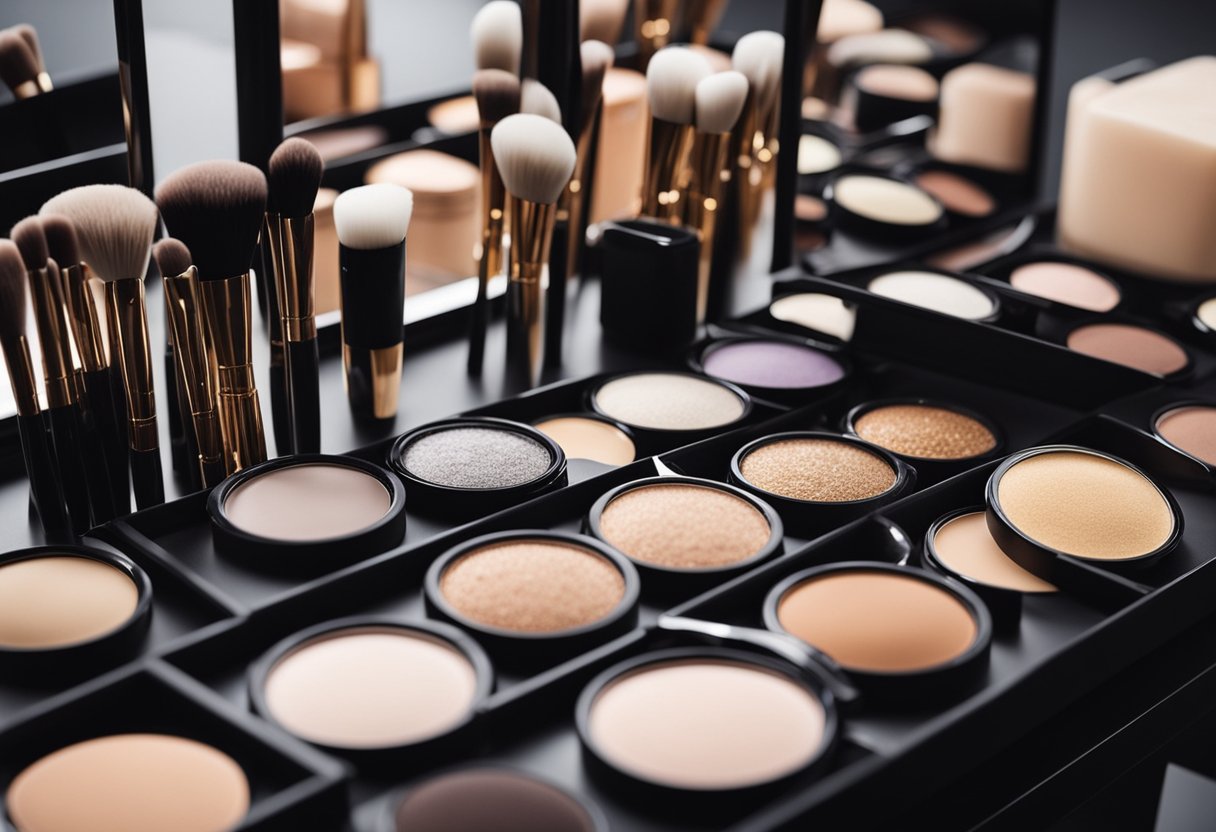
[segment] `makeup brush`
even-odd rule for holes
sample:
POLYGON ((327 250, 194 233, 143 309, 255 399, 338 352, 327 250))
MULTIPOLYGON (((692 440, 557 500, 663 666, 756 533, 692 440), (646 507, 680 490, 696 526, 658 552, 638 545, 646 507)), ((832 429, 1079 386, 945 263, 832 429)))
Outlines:
POLYGON ((34 57, 38 71, 37 82, 42 93, 53 91, 53 83, 46 69, 45 61, 36 29, 31 25, 26 23, 22 23, 11 27, 26 43, 34 57))
POLYGON ((493 0, 484 6, 474 15, 471 25, 471 37, 474 49, 475 65, 478 70, 500 69, 518 77, 523 43, 522 17, 519 5, 511 0, 493 0))
MULTIPOLYGON (((161 259, 157 254, 157 246, 153 246, 153 256, 162 280, 165 328, 165 377, 171 389, 169 395, 161 400, 168 403, 167 409, 172 452, 171 457, 174 472, 179 472, 187 478, 190 490, 198 490, 204 487, 198 468, 194 463, 199 452, 193 427, 187 425, 190 419, 190 408, 187 400, 186 381, 180 370, 171 320, 170 298, 166 278, 173 276, 162 269, 161 259)), ((170 258, 168 266, 179 265, 170 258)))
POLYGON ((559 124, 563 123, 561 108, 556 98, 550 90, 537 80, 528 78, 521 81, 521 95, 519 112, 541 116, 559 124))
POLYGON ((305 139, 292 137, 280 144, 269 159, 266 232, 273 262, 279 316, 284 344, 287 400, 293 452, 298 453, 320 453, 321 447, 319 357, 315 317, 314 258, 314 220, 312 211, 324 170, 322 157, 315 147, 305 139))
POLYGON ((353 188, 338 195, 332 211, 340 244, 341 326, 346 386, 351 409, 360 418, 386 419, 395 417, 398 407, 403 357, 403 329, 405 242, 413 207, 413 192, 400 186, 382 183, 353 188))
POLYGON ((581 0, 579 10, 580 41, 596 40, 613 47, 619 42, 630 0, 581 0))
POLYGON ((177 373, 181 379, 193 431, 200 480, 203 488, 214 487, 227 476, 221 429, 216 410, 214 388, 203 330, 197 276, 189 250, 176 238, 164 238, 154 246, 154 255, 163 278, 169 316, 167 325, 173 332, 177 373))
POLYGON ((675 32, 677 14, 679 10, 679 0, 635 0, 634 11, 635 33, 638 51, 637 68, 641 71, 647 71, 651 58, 670 44, 675 32))
POLYGON ((156 199, 168 230, 188 247, 197 270, 203 322, 224 445, 225 463, 229 474, 266 460, 267 452, 260 405, 252 364, 251 268, 265 214, 267 195, 267 179, 259 169, 246 163, 220 160, 195 163, 170 174, 156 189, 156 199))
POLYGON ((488 320, 488 284, 490 278, 502 272, 502 246, 506 201, 505 189, 495 164, 490 139, 492 128, 503 119, 520 111, 521 83, 515 75, 501 69, 482 69, 474 74, 473 91, 479 110, 479 129, 478 138, 481 175, 482 227, 480 242, 477 296, 472 310, 468 372, 473 375, 481 373, 488 320))
POLYGON ((751 89, 736 131, 737 164, 740 169, 737 180, 740 250, 745 256, 750 248, 752 230, 758 217, 763 191, 770 185, 775 156, 779 111, 779 99, 784 57, 784 37, 773 31, 756 31, 743 36, 737 42, 732 55, 733 68, 747 77, 751 89))
POLYGON ((656 53, 647 70, 647 88, 651 111, 650 138, 643 190, 642 215, 678 223, 680 218, 679 196, 679 179, 687 164, 692 142, 696 85, 713 72, 703 56, 685 47, 667 47, 656 53))
POLYGON ((38 82, 39 71, 37 58, 27 42, 16 32, 11 29, 0 31, 0 78, 9 88, 16 99, 21 100, 33 97, 42 92, 38 82))
MULTIPOLYGON (((117 392, 111 375, 103 325, 104 315, 99 313, 89 277, 80 260, 77 236, 74 224, 64 215, 40 213, 50 258, 58 264, 70 326, 80 365, 80 379, 82 384, 86 438, 95 433, 104 457, 103 469, 108 477, 108 498, 115 516, 122 516, 130 512, 130 486, 125 406, 117 392)), ((95 515, 98 503, 94 500, 95 515)))
POLYGON ((728 0, 685 0, 684 11, 685 22, 690 43, 702 46, 708 46, 712 34, 724 14, 728 0))
POLYGON ((702 324, 705 320, 713 256, 716 221, 723 202, 724 177, 729 177, 730 168, 727 162, 732 132, 745 104, 749 89, 748 81, 741 73, 730 71, 711 75, 698 83, 695 93, 696 126, 687 174, 688 178, 684 194, 680 202, 683 212, 683 224, 697 230, 701 241, 697 291, 697 322, 702 324))
POLYGON ((11 240, 0 240, 0 347, 3 351, 17 410, 18 430, 34 507, 48 536, 70 535, 71 531, 57 472, 41 414, 26 328, 26 272, 20 251, 11 240))
POLYGON ((156 205, 136 189, 118 185, 89 185, 68 190, 45 203, 42 212, 67 216, 75 226, 82 256, 91 275, 105 282, 111 364, 117 363, 126 401, 129 456, 136 503, 140 509, 163 502, 164 495, 151 356, 148 335, 144 283, 157 221, 156 205))
POLYGON ((575 166, 576 152, 573 142, 562 126, 538 115, 520 114, 503 119, 494 129, 491 138, 495 159, 509 195, 510 246, 507 297, 507 352, 508 372, 512 380, 532 386, 538 382, 543 356, 545 313, 544 309, 546 272, 557 202, 569 182, 575 166))
POLYGON ((582 68, 575 171, 564 195, 569 205, 569 222, 572 244, 568 246, 566 274, 571 278, 582 273, 582 255, 585 248, 587 221, 591 185, 594 179, 593 137, 597 127, 602 97, 603 79, 614 61, 614 52, 606 43, 595 40, 586 40, 580 46, 581 69, 582 68))

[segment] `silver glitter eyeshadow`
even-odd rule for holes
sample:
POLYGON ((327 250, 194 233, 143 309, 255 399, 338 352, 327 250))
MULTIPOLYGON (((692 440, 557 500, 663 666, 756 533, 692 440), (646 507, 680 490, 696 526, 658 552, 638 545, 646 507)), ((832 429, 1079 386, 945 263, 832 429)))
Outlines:
POLYGON ((412 476, 438 485, 460 488, 505 488, 519 485, 538 479, 550 469, 552 460, 549 450, 533 439, 512 431, 477 427, 456 427, 427 434, 410 443, 402 454, 402 465, 412 476))

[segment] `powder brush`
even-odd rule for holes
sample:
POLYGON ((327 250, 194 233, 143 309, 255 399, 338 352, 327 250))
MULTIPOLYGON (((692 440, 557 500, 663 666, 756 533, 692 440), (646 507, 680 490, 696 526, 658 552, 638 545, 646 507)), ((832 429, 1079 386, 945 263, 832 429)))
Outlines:
POLYGON ((642 197, 642 215, 678 224, 680 220, 678 201, 680 197, 679 178, 687 164, 692 142, 696 85, 713 71, 704 57, 686 47, 668 47, 656 53, 647 70, 647 91, 651 110, 650 135, 642 197))
POLYGON ((629 0, 579 0, 579 17, 580 41, 584 42, 594 40, 607 44, 611 47, 616 45, 621 35, 629 5, 629 0))
POLYGON ((0 78, 10 89, 15 99, 22 100, 41 94, 42 90, 38 84, 39 68, 38 59, 25 39, 17 32, 11 29, 0 31, 0 78))
POLYGON ((570 276, 582 274, 581 264, 586 238, 587 219, 591 196, 590 188, 595 175, 592 149, 597 145, 594 136, 597 129, 602 98, 603 79, 614 61, 614 52, 606 43, 595 40, 585 40, 580 46, 580 60, 582 71, 582 79, 576 141, 576 167, 564 196, 569 204, 569 222, 572 244, 568 246, 566 274, 570 276))
POLYGON ((745 256, 750 248, 752 231, 759 215, 763 193, 771 185, 774 174, 779 112, 779 95, 782 77, 784 54, 784 37, 773 31, 756 31, 739 38, 732 54, 732 66, 747 78, 750 86, 749 95, 735 132, 737 180, 740 250, 745 256))
POLYGON ((28 23, 21 23, 12 27, 12 31, 18 34, 27 45, 34 58, 37 70, 37 81, 40 91, 44 93, 53 91, 54 85, 46 69, 45 61, 36 29, 28 23))
POLYGON ((522 15, 519 5, 511 0, 491 0, 474 15, 470 29, 476 69, 500 69, 518 77, 523 41, 522 15))

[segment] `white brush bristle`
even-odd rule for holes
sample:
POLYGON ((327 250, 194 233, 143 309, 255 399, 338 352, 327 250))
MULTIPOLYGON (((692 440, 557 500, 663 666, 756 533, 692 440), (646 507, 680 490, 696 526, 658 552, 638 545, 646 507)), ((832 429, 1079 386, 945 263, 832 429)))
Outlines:
POLYGON ((559 124, 563 121, 560 105, 551 91, 541 83, 533 79, 525 79, 522 83, 521 90, 520 113, 539 115, 559 124))
POLYGON ((598 40, 587 40, 580 44, 580 58, 584 75, 591 71, 597 71, 603 73, 614 65, 615 53, 611 46, 598 40))
POLYGON ((397 245, 405 239, 413 210, 413 193, 408 189, 394 184, 378 183, 354 188, 341 193, 336 199, 333 206, 334 221, 340 243, 348 248, 365 250, 386 248, 397 245))
POLYGON ((733 67, 745 76, 750 83, 758 111, 767 112, 775 102, 781 82, 785 45, 783 36, 777 32, 763 30, 750 33, 739 38, 732 54, 733 67))
POLYGON ((712 75, 699 82, 695 91, 697 131, 708 133, 726 133, 732 131, 745 103, 749 88, 749 82, 743 74, 735 71, 728 71, 712 75))
POLYGON ((576 152, 573 141, 561 126, 541 116, 530 114, 519 114, 508 117, 495 126, 491 135, 491 143, 496 163, 507 190, 521 199, 537 203, 555 203, 569 182, 575 166, 576 152))
POLYGON ((581 0, 579 9, 580 19, 580 41, 597 40, 612 46, 619 41, 629 3, 629 0, 581 0))
POLYGON ((713 72, 705 57, 690 49, 678 46, 669 46, 660 50, 652 57, 647 69, 647 87, 652 116, 658 119, 679 124, 689 124, 694 120, 695 92, 697 84, 713 72))
POLYGON ((88 185, 65 191, 44 204, 39 213, 63 215, 72 221, 76 228, 80 255, 92 274, 104 281, 144 277, 151 253, 152 242, 158 223, 158 210, 156 204, 139 190, 120 185, 88 185))
POLYGON ((471 24, 471 35, 477 69, 502 69, 518 76, 523 39, 521 11, 519 5, 511 0, 491 0, 476 13, 471 24))

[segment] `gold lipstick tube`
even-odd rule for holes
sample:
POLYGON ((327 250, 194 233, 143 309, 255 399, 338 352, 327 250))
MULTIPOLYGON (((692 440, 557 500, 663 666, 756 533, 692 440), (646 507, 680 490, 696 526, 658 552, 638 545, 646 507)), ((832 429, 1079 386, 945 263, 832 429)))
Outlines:
POLYGON ((643 189, 643 199, 641 215, 679 224, 681 214, 679 205, 680 193, 678 180, 687 163, 694 133, 692 126, 651 118, 649 150, 643 189))
POLYGON ((547 279, 547 265, 557 211, 556 205, 531 202, 512 195, 510 199, 510 228, 512 243, 509 252, 509 276, 507 290, 507 358, 509 375, 530 387, 538 384, 542 365, 545 334, 545 294, 547 279))
POLYGON ((717 218, 722 206, 724 187, 730 176, 730 170, 726 163, 730 145, 730 134, 696 132, 689 164, 689 180, 683 201, 683 224, 697 230, 701 241, 697 289, 697 324, 705 321, 717 218))

